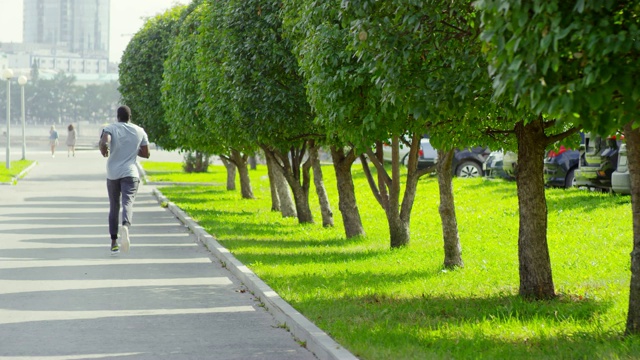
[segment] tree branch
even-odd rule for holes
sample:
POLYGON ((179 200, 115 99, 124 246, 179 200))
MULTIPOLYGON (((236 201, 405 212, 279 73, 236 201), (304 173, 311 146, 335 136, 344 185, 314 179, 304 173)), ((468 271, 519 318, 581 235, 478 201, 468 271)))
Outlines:
POLYGON ((547 141, 546 145, 552 144, 578 132, 579 132, 580 128, 576 127, 573 127, 573 128, 558 134, 550 136, 547 136, 547 141))
POLYGON ((380 205, 384 207, 384 206, 380 192, 374 180, 368 165, 367 157, 363 154, 359 156, 363 167, 363 170, 367 179, 369 185, 372 191, 374 196, 380 205))

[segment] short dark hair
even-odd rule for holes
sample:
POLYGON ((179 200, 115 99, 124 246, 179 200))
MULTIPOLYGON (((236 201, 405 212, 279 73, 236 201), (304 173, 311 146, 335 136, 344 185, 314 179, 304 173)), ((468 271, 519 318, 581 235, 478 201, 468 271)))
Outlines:
POLYGON ((117 110, 117 118, 119 122, 126 122, 130 120, 131 116, 131 111, 129 107, 127 106, 120 106, 117 110))

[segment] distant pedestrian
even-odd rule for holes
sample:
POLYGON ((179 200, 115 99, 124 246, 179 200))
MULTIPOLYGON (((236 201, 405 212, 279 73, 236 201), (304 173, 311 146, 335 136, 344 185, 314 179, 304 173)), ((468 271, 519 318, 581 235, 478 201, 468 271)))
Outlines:
POLYGON ((58 144, 58 137, 59 139, 58 133, 56 130, 55 125, 52 125, 50 129, 49 139, 50 143, 51 153, 52 157, 55 157, 55 151, 56 147, 58 144))
POLYGON ((130 122, 131 110, 126 106, 122 106, 117 109, 117 116, 118 122, 110 124, 103 129, 99 143, 100 152, 104 157, 108 157, 107 164, 107 189, 110 203, 109 218, 109 231, 111 239, 111 253, 116 255, 119 251, 118 236, 118 230, 120 215, 120 208, 122 205, 122 218, 120 231, 122 248, 125 252, 129 250, 130 243, 129 232, 133 214, 133 203, 138 190, 140 180, 136 164, 137 156, 149 158, 150 154, 148 144, 148 137, 144 129, 130 122))
POLYGON ((66 143, 68 147, 68 157, 72 154, 73 157, 75 157, 75 149, 77 137, 76 129, 75 131, 73 124, 69 124, 67 130, 68 128, 67 140, 66 138, 66 143))

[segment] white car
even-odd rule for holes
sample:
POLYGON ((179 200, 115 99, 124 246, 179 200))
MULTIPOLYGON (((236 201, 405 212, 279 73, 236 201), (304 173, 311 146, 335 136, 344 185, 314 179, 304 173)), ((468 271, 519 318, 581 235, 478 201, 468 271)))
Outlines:
POLYGON ((615 193, 626 194, 630 194, 630 179, 629 175, 627 153, 626 144, 622 143, 620 147, 617 168, 612 174, 611 180, 612 190, 615 193))
MULTIPOLYGON (((437 158, 437 154, 435 150, 430 146, 428 137, 423 137, 420 142, 420 146, 418 162, 418 169, 425 168, 436 163, 428 161, 427 159, 437 158)), ((409 153, 410 149, 407 145, 401 144, 399 150, 399 158, 402 165, 406 166, 408 162, 409 153)), ((391 146, 385 143, 383 146, 383 160, 386 162, 392 162, 391 146)))

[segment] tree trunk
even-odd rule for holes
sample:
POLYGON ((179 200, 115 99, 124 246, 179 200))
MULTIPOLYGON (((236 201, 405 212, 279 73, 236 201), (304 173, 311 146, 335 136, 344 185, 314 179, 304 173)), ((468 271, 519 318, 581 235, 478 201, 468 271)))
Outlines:
POLYGON ((288 181, 284 175, 284 171, 281 165, 279 165, 277 160, 271 151, 267 149, 263 149, 268 160, 273 168, 273 175, 282 213, 283 217, 297 217, 296 205, 293 200, 290 194, 289 189, 288 181))
POLYGON ((236 164, 239 173, 240 179, 240 183, 242 198, 247 199, 253 199, 255 198, 253 194, 249 176, 248 168, 247 163, 247 156, 242 154, 236 150, 232 150, 231 153, 232 158, 236 164))
POLYGON ((323 180, 323 175, 319 158, 318 149, 313 142, 310 141, 309 158, 313 172, 313 179, 319 201, 321 211, 323 226, 326 227, 333 227, 334 225, 333 215, 323 180))
MULTIPOLYGON (((295 178, 293 170, 286 173, 285 177, 291 188, 294 195, 294 199, 299 223, 314 223, 314 221, 309 202, 309 192, 311 179, 310 178, 310 169, 311 167, 309 159, 301 167, 301 171, 302 179, 295 178)), ((295 166, 295 162, 292 168, 295 166)))
POLYGON ((271 201, 272 199, 271 211, 276 211, 281 212, 281 205, 276 184, 276 174, 274 173, 278 169, 274 169, 275 163, 274 165, 269 156, 266 159, 268 175, 270 185, 271 201))
POLYGON ((186 173, 200 173, 208 171, 209 161, 210 155, 197 151, 195 152, 189 152, 185 153, 184 158, 184 163, 183 167, 186 173))
POLYGON ((383 185, 386 181, 387 174, 379 169, 378 174, 378 180, 382 191, 384 195, 386 192, 387 204, 385 210, 389 224, 390 230, 390 247, 395 248, 408 245, 410 240, 409 223, 402 220, 400 216, 400 170, 399 147, 399 137, 395 135, 392 139, 392 154, 391 181, 387 183, 388 189, 383 185))
POLYGON ((310 208, 309 199, 309 195, 308 190, 304 190, 303 187, 295 183, 291 186, 293 194, 296 207, 298 221, 302 224, 305 223, 314 223, 313 217, 310 208))
POLYGON ((554 298, 555 296, 547 238, 547 211, 543 173, 545 146, 547 139, 544 131, 542 119, 540 118, 526 124, 519 122, 515 129, 518 142, 518 171, 516 176, 519 210, 519 234, 518 247, 519 253, 520 295, 524 297, 537 300, 554 298))
POLYGON ((249 161, 250 169, 252 170, 256 170, 257 168, 257 156, 254 154, 249 157, 249 161))
POLYGON ((283 175, 281 170, 276 167, 274 171, 276 182, 276 187, 280 201, 281 211, 283 217, 297 217, 296 206, 290 192, 289 187, 285 178, 283 175))
POLYGON ((410 240, 410 221, 411 211, 416 191, 418 178, 417 167, 417 157, 419 149, 419 135, 415 135, 418 141, 412 141, 411 150, 404 195, 402 203, 402 209, 400 209, 400 195, 401 191, 400 180, 399 137, 394 135, 391 141, 392 155, 391 176, 389 176, 383 165, 382 142, 377 141, 375 154, 370 150, 366 151, 377 171, 377 185, 369 168, 367 159, 364 155, 360 157, 363 165, 363 169, 376 199, 384 210, 388 221, 390 233, 390 247, 395 248, 408 245, 410 240))
POLYGON ((393 209, 389 209, 390 211, 386 212, 388 224, 389 224, 391 247, 394 248, 402 247, 408 245, 410 241, 410 231, 409 227, 410 225, 409 221, 403 220, 400 215, 399 211, 393 211, 393 209))
POLYGON ((299 223, 314 223, 313 218, 309 203, 310 175, 310 163, 308 160, 303 162, 302 160, 305 156, 307 150, 306 141, 297 148, 292 146, 289 153, 282 153, 278 151, 267 148, 262 148, 265 152, 266 156, 271 156, 278 169, 280 169, 282 174, 286 180, 293 194, 297 216, 299 223))
POLYGON ((626 326, 626 333, 630 335, 633 334, 640 334, 640 129, 633 129, 631 123, 624 126, 624 133, 627 145, 628 164, 630 177, 631 189, 633 231, 633 246, 631 254, 631 274, 628 315, 626 326))
POLYGON ((224 165, 226 169, 227 174, 226 187, 228 191, 232 191, 236 190, 235 180, 236 176, 236 167, 234 163, 227 161, 225 157, 220 157, 220 158, 224 165))
POLYGON ((208 171, 210 155, 202 152, 196 152, 196 172, 200 173, 208 171))
MULTIPOLYGON (((408 245, 410 238, 410 226, 412 210, 417 190, 418 181, 421 176, 427 173, 426 169, 418 171, 417 167, 420 147, 421 134, 417 133, 412 136, 407 168, 407 171, 402 202, 400 208, 400 220, 402 225, 406 230, 405 241, 401 242, 399 246, 408 245)), ((397 182, 398 186, 391 186, 390 196, 400 199, 401 187, 399 186, 401 177, 400 172, 400 160, 398 157, 397 165, 392 166, 393 179, 397 182), (397 195, 392 194, 397 193, 397 195)))
POLYGON ((438 150, 438 158, 437 169, 440 199, 439 212, 441 219, 444 242, 444 267, 449 269, 464 266, 461 256, 461 247, 458 230, 455 209, 452 181, 453 174, 451 169, 454 150, 444 151, 438 150))
POLYGON ((349 238, 365 235, 357 204, 351 170, 351 167, 356 158, 355 154, 352 149, 347 155, 342 147, 331 147, 331 153, 336 177, 339 200, 339 209, 341 213, 346 237, 349 238))

